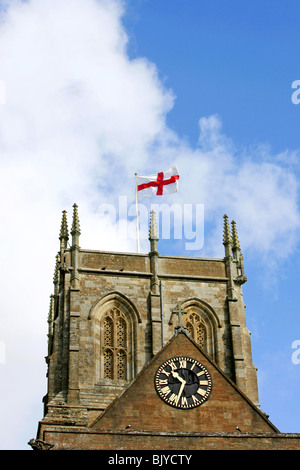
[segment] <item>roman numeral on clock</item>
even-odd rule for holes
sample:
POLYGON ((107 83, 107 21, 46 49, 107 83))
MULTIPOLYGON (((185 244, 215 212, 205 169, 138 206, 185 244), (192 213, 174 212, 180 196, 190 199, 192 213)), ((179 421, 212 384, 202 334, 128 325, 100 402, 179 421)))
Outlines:
POLYGON ((205 371, 201 370, 203 371, 198 372, 196 375, 199 377, 205 374, 205 371))
POLYGON ((172 370, 176 370, 177 368, 176 364, 172 361, 169 362, 169 366, 170 366, 172 370))
POLYGON ((159 385, 163 386, 161 385, 167 385, 168 383, 168 379, 164 379, 160 378, 158 381, 159 385))
POLYGON ((161 389, 161 393, 164 395, 166 395, 171 392, 171 391, 169 387, 170 386, 166 386, 161 389))
POLYGON ((188 403, 186 398, 187 397, 183 396, 181 398, 181 406, 186 407, 188 407, 188 403))
POLYGON ((162 374, 166 375, 168 377, 170 374, 170 372, 167 372, 167 371, 163 369, 162 372, 162 374))
POLYGON ((170 403, 176 403, 177 399, 177 395, 174 393, 172 393, 170 397, 168 399, 170 403))
POLYGON ((187 363, 186 359, 182 358, 183 359, 179 359, 179 367, 182 368, 186 369, 187 367, 187 363))
POLYGON ((195 395, 191 395, 191 398, 194 404, 197 405, 201 403, 200 400, 197 399, 195 395))

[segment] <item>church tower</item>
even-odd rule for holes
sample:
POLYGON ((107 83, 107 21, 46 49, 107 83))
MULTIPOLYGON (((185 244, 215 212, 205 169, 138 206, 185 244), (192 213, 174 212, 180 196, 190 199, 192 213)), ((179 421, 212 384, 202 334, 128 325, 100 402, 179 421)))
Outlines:
MULTIPOLYGON (((242 420, 245 432, 266 432, 274 436, 278 431, 261 411, 259 407, 256 369, 252 362, 250 334, 246 324, 242 286, 247 280, 235 221, 230 222, 224 215, 224 259, 161 255, 158 251, 158 234, 154 211, 151 212, 149 233, 150 251, 146 254, 97 251, 79 247, 81 232, 77 205, 74 203, 70 246, 67 213, 63 211, 59 236, 60 246, 55 265, 54 290, 50 298, 47 367, 48 390, 44 400, 44 416, 38 427, 37 439, 30 441, 33 448, 114 448, 104 440, 115 432, 124 439, 134 435, 127 430, 119 429, 120 417, 115 421, 113 410, 122 403, 121 417, 136 423, 135 433, 156 433, 161 431, 180 434, 184 422, 185 432, 191 437, 207 429, 217 434, 230 430, 236 431, 237 423, 242 420), (181 363, 187 365, 191 354, 214 374, 210 398, 200 406, 200 399, 191 393, 197 408, 188 400, 186 373, 197 379, 191 362, 188 371, 173 370, 173 388, 180 392, 175 401, 176 407, 164 404, 154 386, 154 366, 180 347, 181 363), (149 410, 157 410, 158 421, 144 422, 144 413, 139 414, 139 406, 149 406, 149 410), (148 382, 147 389, 140 384, 148 382)), ((159 377, 160 384, 167 384, 170 371, 166 365, 165 376, 159 377)), ((122 448, 136 448, 122 440, 122 448)), ((203 384, 199 389, 199 393, 205 394, 207 390, 203 384)), ((179 447, 185 443, 179 441, 179 447)))

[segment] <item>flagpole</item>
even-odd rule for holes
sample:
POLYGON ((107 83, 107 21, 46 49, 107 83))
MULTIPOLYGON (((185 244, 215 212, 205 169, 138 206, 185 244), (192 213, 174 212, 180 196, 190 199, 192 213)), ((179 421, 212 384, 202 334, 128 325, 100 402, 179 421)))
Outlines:
POLYGON ((137 251, 139 254, 140 250, 140 246, 139 233, 139 220, 138 201, 138 192, 137 177, 137 173, 135 173, 135 189, 136 207, 136 228, 137 246, 137 251))

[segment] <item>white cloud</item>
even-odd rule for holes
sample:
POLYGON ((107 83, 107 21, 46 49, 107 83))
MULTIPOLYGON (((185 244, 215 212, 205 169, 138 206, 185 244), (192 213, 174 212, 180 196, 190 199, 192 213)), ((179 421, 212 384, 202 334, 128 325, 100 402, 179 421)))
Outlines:
MULTIPOLYGON (((9 382, 1 391, 0 403, 6 403, 15 385, 13 377, 21 376, 25 387, 26 377, 35 384, 44 367, 48 304, 58 240, 61 210, 68 209, 70 226, 73 201, 78 203, 82 232, 82 247, 102 249, 134 250, 133 240, 119 239, 112 224, 106 221, 105 228, 97 213, 98 204, 114 201, 119 194, 134 198, 134 172, 160 171, 177 162, 180 171, 180 193, 171 202, 204 203, 207 223, 212 224, 211 238, 207 239, 206 252, 213 250, 217 235, 221 250, 222 215, 227 210, 230 217, 236 218, 244 247, 266 253, 288 255, 295 242, 299 225, 297 198, 298 187, 291 170, 281 164, 282 160, 292 161, 291 152, 260 161, 255 154, 240 156, 232 141, 222 134, 221 120, 217 115, 201 119, 199 146, 191 148, 166 126, 165 116, 174 104, 173 94, 159 81, 156 67, 144 58, 129 60, 126 51, 128 39, 122 25, 122 3, 116 0, 33 0, 25 2, 14 0, 0 3, 9 6, 0 23, 0 80, 4 80, 6 95, 5 105, 0 105, 0 166, 1 270, 0 279, 2 290, 0 340, 7 344, 7 360, 5 376, 9 382)), ((3 409, 3 422, 10 420, 10 414, 3 409)), ((32 392, 31 407, 36 401, 36 392, 32 392)), ((8 441, 2 436, 4 429, 0 431, 3 447, 8 441)), ((30 388, 26 399, 30 402, 30 388)), ((25 407, 19 406, 18 413, 25 407)))
MULTIPOLYGON (((283 161, 282 155, 273 155, 270 149, 266 146, 248 149, 238 149, 231 140, 222 133, 222 121, 217 115, 199 120, 200 131, 199 148, 192 151, 183 150, 179 158, 183 176, 181 183, 182 191, 186 194, 185 199, 205 204, 206 221, 210 228, 214 227, 206 238, 206 254, 210 252, 223 256, 223 250, 221 245, 222 235, 222 215, 227 212, 229 217, 236 220, 242 248, 257 257, 268 257, 274 261, 279 261, 289 255, 296 246, 300 224, 298 200, 299 188, 297 177, 293 172, 293 167, 278 163, 283 161)), ((286 151, 284 157, 289 164, 295 160, 295 152, 286 151)))
MULTIPOLYGON (((93 212, 97 204, 111 198, 108 193, 113 181, 120 191, 120 167, 126 186, 138 164, 142 165, 147 157, 146 147, 163 127, 164 117, 172 103, 172 95, 161 86, 154 66, 144 59, 129 61, 126 55, 126 36, 120 22, 122 11, 119 2, 86 0, 44 1, 33 0, 25 3, 18 1, 8 2, 10 6, 0 26, 0 74, 6 89, 6 104, 0 107, 0 187, 1 201, 0 214, 2 225, 0 241, 4 248, 0 254, 2 270, 1 279, 2 291, 6 294, 1 304, 1 340, 6 346, 6 364, 1 366, 7 385, 1 389, 2 422, 9 422, 10 418, 6 405, 8 400, 17 401, 16 387, 17 383, 29 386, 24 403, 16 409, 22 428, 22 419, 20 413, 24 413, 32 393, 32 402, 41 413, 40 401, 36 404, 36 394, 28 383, 35 383, 33 376, 44 378, 48 304, 51 291, 55 254, 58 249, 58 235, 62 209, 69 208, 69 226, 73 201, 79 204, 82 223, 82 242, 86 247, 128 249, 133 245, 125 240, 119 242, 110 225, 105 227, 93 212)), ((4 436, 4 427, 1 432, 1 445, 5 447, 16 438, 4 436)), ((39 394, 41 400, 44 389, 39 394)))

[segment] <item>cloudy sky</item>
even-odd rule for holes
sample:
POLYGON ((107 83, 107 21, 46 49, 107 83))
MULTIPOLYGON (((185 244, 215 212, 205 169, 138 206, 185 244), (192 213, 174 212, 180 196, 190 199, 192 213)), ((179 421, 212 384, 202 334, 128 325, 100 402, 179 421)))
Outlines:
MULTIPOLYGON (((237 0, 205 2, 201 0, 131 0, 0 0, 0 221, 2 300, 0 310, 0 446, 4 449, 27 448, 28 439, 35 437, 37 424, 43 413, 41 400, 46 390, 47 317, 62 210, 67 209, 70 227, 73 202, 78 203, 82 235, 79 243, 84 248, 135 252, 134 230, 120 230, 120 218, 132 228, 134 224, 134 173, 146 175, 165 170, 176 164, 180 173, 179 192, 164 199, 167 204, 200 205, 204 208, 204 245, 197 250, 186 250, 186 240, 161 240, 159 247, 161 253, 195 256, 223 256, 222 235, 223 213, 236 220, 248 278, 244 291, 248 327, 251 331, 254 362, 258 369, 261 408, 282 432, 300 432, 299 388, 300 366, 294 345, 300 343, 300 326, 298 300, 300 215, 299 211, 300 107, 292 102, 292 83, 299 78, 299 5, 296 0, 254 1, 242 6, 237 0), (120 212, 120 197, 128 203, 128 213, 120 212), (116 215, 104 216, 104 208, 116 208, 116 215)), ((148 251, 148 240, 141 240, 142 251, 148 251)))

